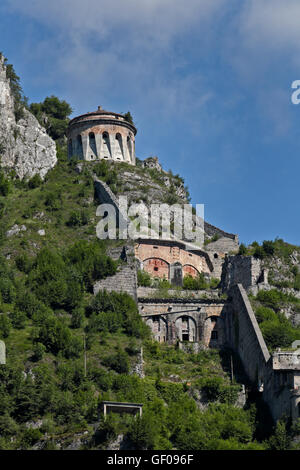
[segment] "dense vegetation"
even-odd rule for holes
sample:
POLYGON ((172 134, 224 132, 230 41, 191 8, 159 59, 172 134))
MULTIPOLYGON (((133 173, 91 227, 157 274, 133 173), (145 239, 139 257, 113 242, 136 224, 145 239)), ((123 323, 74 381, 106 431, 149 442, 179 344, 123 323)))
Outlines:
POLYGON ((242 243, 239 249, 239 255, 250 255, 256 258, 260 259, 264 259, 269 258, 273 256, 284 259, 288 261, 291 254, 295 251, 299 251, 299 247, 290 244, 283 241, 282 239, 276 238, 274 241, 268 240, 263 241, 261 245, 255 241, 247 247, 242 243))
POLYGON ((69 117, 72 113, 72 109, 70 105, 65 101, 58 98, 52 95, 53 96, 48 97, 41 103, 31 103, 29 109, 33 113, 40 123, 47 131, 47 132, 53 139, 62 143, 63 139, 66 134, 67 129, 69 121, 69 117))
MULTIPOLYGON (((217 288, 219 284, 219 280, 214 278, 210 280, 205 279, 205 277, 202 272, 195 278, 190 275, 184 276, 183 281, 182 290, 200 290, 213 289, 217 288)), ((144 287, 150 287, 166 289, 172 289, 171 284, 165 279, 161 279, 156 277, 152 277, 149 273, 143 270, 139 270, 137 275, 138 281, 138 285, 144 287)))
POLYGON ((300 327, 293 326, 290 320, 282 313, 281 309, 288 304, 291 304, 300 311, 300 300, 290 294, 286 294, 279 290, 275 289, 272 289, 268 291, 259 291, 256 297, 251 299, 254 306, 255 313, 262 333, 268 348, 271 351, 277 348, 291 348, 293 341, 300 339, 300 327))

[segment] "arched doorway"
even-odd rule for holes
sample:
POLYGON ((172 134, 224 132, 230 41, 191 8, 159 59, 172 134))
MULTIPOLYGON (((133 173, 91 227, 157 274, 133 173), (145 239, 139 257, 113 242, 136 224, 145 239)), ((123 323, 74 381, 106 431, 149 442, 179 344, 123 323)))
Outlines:
POLYGON ((160 258, 149 258, 143 261, 144 270, 154 277, 158 277, 162 279, 164 278, 169 279, 169 265, 167 262, 160 258))
POLYGON ((183 277, 184 277, 188 275, 193 276, 191 277, 196 278, 198 277, 200 273, 199 272, 194 266, 187 264, 183 266, 183 277))
POLYGON ((183 316, 177 318, 175 322, 176 337, 181 341, 185 342, 196 342, 197 340, 197 329, 195 320, 191 317, 187 315, 183 315, 183 316))

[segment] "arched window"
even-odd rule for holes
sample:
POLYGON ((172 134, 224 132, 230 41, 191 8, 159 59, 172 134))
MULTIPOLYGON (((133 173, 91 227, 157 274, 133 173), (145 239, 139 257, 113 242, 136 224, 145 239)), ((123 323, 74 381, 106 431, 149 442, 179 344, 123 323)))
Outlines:
POLYGON ((133 144, 131 139, 129 135, 127 138, 127 148, 129 157, 129 161, 132 161, 133 159, 133 144))
POLYGON ((187 341, 192 342, 196 341, 197 335, 197 330, 195 321, 192 317, 185 315, 177 318, 175 322, 176 335, 179 340, 182 341, 187 341))
MULTIPOLYGON (((89 135, 89 144, 90 148, 94 155, 95 156, 97 156, 97 152, 96 143, 95 135, 92 131, 89 135)), ((92 155, 91 157, 93 157, 92 155)))
POLYGON ((102 157, 106 159, 111 159, 111 149, 110 144, 109 135, 107 132, 103 132, 102 137, 103 141, 102 150, 102 157))
POLYGON ((80 134, 77 136, 76 149, 76 153, 79 158, 79 159, 83 159, 83 151, 82 138, 80 134))
POLYGON ((169 277, 169 265, 165 260, 158 258, 148 258, 143 261, 144 270, 146 271, 151 275, 155 277, 164 278, 168 279, 169 277))
POLYGON ((115 155, 115 159, 118 160, 123 160, 123 149, 122 138, 120 133, 117 133, 115 137, 116 141, 115 155))

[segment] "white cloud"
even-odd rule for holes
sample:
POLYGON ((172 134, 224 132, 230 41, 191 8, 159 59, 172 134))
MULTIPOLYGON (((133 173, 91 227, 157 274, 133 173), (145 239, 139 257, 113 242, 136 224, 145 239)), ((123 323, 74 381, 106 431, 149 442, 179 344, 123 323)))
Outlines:
POLYGON ((203 85, 202 77, 191 71, 181 77, 175 77, 178 68, 184 60, 177 52, 174 45, 176 39, 193 31, 199 43, 199 50, 205 47, 201 40, 201 36, 205 38, 216 17, 222 14, 221 7, 225 4, 225 0, 189 0, 188 4, 178 0, 113 0, 109 2, 101 0, 25 0, 8 0, 9 11, 20 13, 41 23, 55 31, 55 38, 33 46, 31 54, 39 60, 41 53, 48 54, 53 62, 53 68, 49 79, 60 80, 68 84, 69 94, 75 96, 72 100, 78 108, 104 104, 101 97, 117 99, 126 96, 128 101, 142 102, 154 112, 158 110, 163 114, 176 110, 184 112, 192 105, 197 109, 210 98, 212 92, 203 85), (100 103, 95 103, 95 95, 99 96, 100 103))
POLYGON ((300 31, 299 26, 300 8, 300 4, 298 0, 248 0, 247 4, 242 15, 241 27, 244 31, 244 37, 248 45, 252 47, 259 47, 264 49, 268 48, 278 52, 278 49, 287 48, 291 51, 291 48, 299 50, 300 46, 300 31))
POLYGON ((141 43, 151 40, 162 45, 167 43, 177 34, 188 30, 195 25, 199 26, 200 22, 204 23, 219 12, 225 0, 189 0, 188 4, 178 0, 113 0, 109 2, 101 0, 54 0, 50 2, 46 0, 9 0, 9 7, 14 10, 43 22, 61 29, 66 36, 70 35, 92 33, 98 38, 104 38, 110 35, 112 31, 118 35, 123 35, 124 46, 130 37, 138 36, 141 43))
MULTIPOLYGON (((54 38, 35 44, 26 43, 26 55, 31 54, 30 60, 41 61, 41 55, 49 55, 53 64, 52 71, 40 79, 47 79, 47 86, 58 81, 64 83, 70 100, 75 106, 75 112, 92 110, 98 103, 109 107, 112 100, 127 108, 132 104, 136 107, 144 108, 149 115, 159 112, 166 118, 176 111, 185 117, 193 116, 216 96, 203 75, 206 69, 194 70, 194 64, 185 63, 184 53, 176 48, 179 42, 185 52, 189 50, 189 40, 194 50, 194 59, 206 58, 210 73, 214 73, 214 62, 220 52, 224 66, 232 66, 232 77, 240 87, 240 93, 251 97, 257 105, 259 115, 270 121, 279 134, 289 127, 279 122, 289 119, 282 83, 278 84, 278 75, 284 72, 282 55, 288 64, 296 66, 300 63, 300 29, 297 24, 300 14, 300 0, 248 0, 228 2, 224 0, 142 0, 50 0, 5 0, 7 9, 35 20, 55 32, 54 38), (209 63, 210 56, 214 59, 209 63)), ((299 77, 291 74, 290 82, 299 77)), ((207 113, 204 118, 209 119, 207 113)))

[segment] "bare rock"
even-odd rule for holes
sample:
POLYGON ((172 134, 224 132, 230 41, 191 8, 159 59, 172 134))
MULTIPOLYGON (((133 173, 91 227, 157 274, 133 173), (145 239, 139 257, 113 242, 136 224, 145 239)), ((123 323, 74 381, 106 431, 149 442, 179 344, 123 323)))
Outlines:
POLYGON ((21 179, 25 178, 30 178, 37 174, 43 179, 49 170, 54 167, 57 161, 55 142, 48 136, 45 129, 41 126, 37 120, 28 110, 24 109, 23 118, 16 122, 14 110, 14 98, 11 92, 9 80, 6 76, 6 67, 4 64, 4 59, 1 55, 0 60, 0 132, 1 166, 15 171, 17 176, 21 179))
POLYGON ((159 162, 158 159, 158 157, 154 156, 156 157, 150 157, 144 160, 142 164, 143 168, 146 168, 155 169, 160 172, 163 172, 162 167, 159 162))
POLYGON ((27 230, 26 226, 24 225, 18 226, 16 223, 11 229, 6 232, 6 236, 9 238, 15 235, 17 235, 21 232, 23 232, 27 230))

